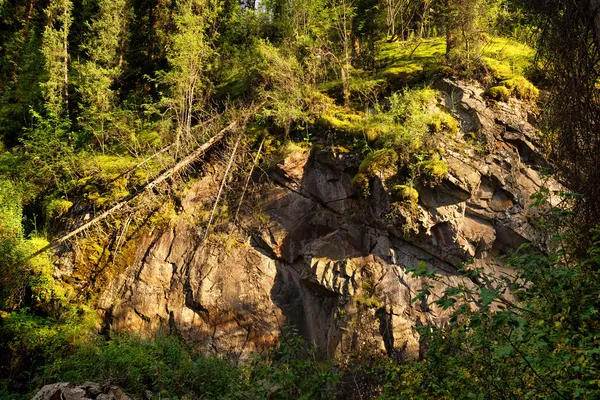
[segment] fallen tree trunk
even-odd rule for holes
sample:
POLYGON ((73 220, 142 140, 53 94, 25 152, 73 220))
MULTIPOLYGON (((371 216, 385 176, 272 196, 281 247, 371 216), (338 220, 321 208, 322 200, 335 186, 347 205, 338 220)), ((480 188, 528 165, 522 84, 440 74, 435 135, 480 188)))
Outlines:
POLYGON ((184 168, 203 155, 216 144, 220 142, 225 136, 229 132, 239 126, 239 121, 234 121, 198 148, 171 167, 164 171, 140 189, 128 196, 97 216, 65 235, 55 240, 48 245, 28 257, 30 259, 48 250, 55 248, 62 243, 77 235, 96 223, 101 221, 122 208, 134 199, 146 192, 152 189, 172 176, 176 173, 184 168))

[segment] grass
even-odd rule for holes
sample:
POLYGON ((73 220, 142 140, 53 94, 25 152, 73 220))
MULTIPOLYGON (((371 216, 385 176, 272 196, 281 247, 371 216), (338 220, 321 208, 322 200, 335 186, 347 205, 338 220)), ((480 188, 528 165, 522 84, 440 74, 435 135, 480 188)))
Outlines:
MULTIPOLYGON (((429 76, 436 73, 445 74, 444 59, 446 48, 445 38, 435 38, 425 39, 419 42, 414 41, 396 42, 381 42, 379 55, 377 60, 382 69, 377 75, 377 78, 386 78, 392 86, 402 84, 411 84, 423 81, 429 76)), ((535 51, 530 47, 511 39, 498 37, 494 37, 482 46, 482 59, 491 76, 496 80, 501 81, 525 75, 528 69, 534 61, 535 51)))
POLYGON ((425 78, 428 72, 436 70, 442 67, 446 47, 445 40, 441 38, 432 38, 430 39, 425 39, 420 42, 404 41, 406 42, 382 42, 377 60, 378 64, 384 66, 383 70, 377 74, 394 84, 403 83, 415 83, 425 78))
POLYGON ((528 46, 511 39, 496 37, 493 37, 488 44, 483 47, 483 59, 495 79, 503 80, 511 78, 515 76, 521 76, 525 74, 527 70, 533 63, 535 54, 535 50, 528 46))
POLYGON ((91 154, 82 156, 78 166, 80 173, 83 177, 76 181, 72 182, 74 189, 81 191, 96 207, 102 208, 115 201, 121 200, 130 194, 132 188, 145 183, 161 171, 162 165, 159 159, 152 160, 143 166, 129 173, 126 173, 144 159, 121 155, 113 155, 91 154))

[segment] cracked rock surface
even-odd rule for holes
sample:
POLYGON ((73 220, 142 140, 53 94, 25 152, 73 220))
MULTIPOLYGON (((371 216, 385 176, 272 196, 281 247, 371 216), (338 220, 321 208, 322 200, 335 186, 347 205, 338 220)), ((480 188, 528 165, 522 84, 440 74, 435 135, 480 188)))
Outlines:
POLYGON ((450 175, 438 187, 420 187, 418 233, 405 236, 401 222, 388 217, 391 203, 386 182, 376 179, 372 182, 370 198, 362 198, 351 182, 361 160, 350 154, 337 154, 330 148, 293 153, 269 172, 269 180, 261 184, 260 223, 249 222, 243 231, 232 224, 203 246, 190 218, 210 201, 210 176, 197 181, 181 200, 183 211, 171 228, 145 236, 138 244, 133 262, 106 287, 97 304, 111 329, 132 331, 150 337, 163 328, 204 344, 206 348, 229 356, 243 358, 275 343, 283 325, 292 324, 316 348, 318 357, 340 359, 365 346, 378 348, 394 357, 419 356, 417 326, 429 323, 444 324, 450 312, 412 300, 425 282, 407 275, 405 268, 423 263, 443 276, 442 282, 433 282, 433 296, 464 280, 457 270, 468 260, 497 274, 505 269, 497 257, 527 242, 544 249, 545 239, 529 223, 539 210, 532 209, 530 197, 544 184, 556 189, 559 185, 540 176, 545 163, 539 148, 539 140, 526 107, 520 103, 485 103, 482 88, 444 79, 436 85, 444 97, 439 101, 460 120, 461 130, 443 144, 450 175), (470 132, 487 148, 483 153, 463 137, 470 132))

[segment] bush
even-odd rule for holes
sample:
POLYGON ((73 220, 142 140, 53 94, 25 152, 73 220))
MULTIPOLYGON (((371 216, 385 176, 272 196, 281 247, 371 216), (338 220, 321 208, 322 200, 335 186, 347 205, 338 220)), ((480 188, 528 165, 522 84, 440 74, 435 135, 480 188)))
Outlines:
POLYGON ((205 357, 194 354, 188 346, 174 336, 159 335, 153 340, 146 340, 130 335, 119 335, 107 341, 99 339, 79 347, 75 353, 62 359, 58 359, 48 367, 47 374, 57 381, 68 381, 81 382, 87 380, 99 382, 111 381, 119 385, 126 391, 141 398, 146 389, 167 397, 190 395, 195 397, 204 396, 204 398, 221 398, 236 392, 243 383, 242 371, 225 360, 215 357, 205 357))
MULTIPOLYGON (((600 228, 592 231, 593 243, 585 256, 578 255, 568 247, 560 246, 557 251, 544 254, 525 246, 509 255, 507 265, 515 271, 510 278, 493 276, 480 269, 466 267, 462 270, 476 286, 460 285, 447 288, 444 295, 431 301, 444 310, 451 307, 455 310, 447 328, 429 326, 420 328, 423 343, 428 347, 425 361, 408 367, 394 367, 389 369, 396 377, 408 373, 420 377, 410 391, 426 398, 539 398, 549 399, 570 398, 593 399, 600 395, 600 385, 598 381, 600 333, 598 318, 600 283, 600 228)), ((407 389, 402 380, 396 379, 386 387, 387 399, 407 389)), ((443 280, 422 266, 411 269, 413 276, 443 280)), ((427 300, 429 295, 426 288, 415 297, 416 301, 427 300)), ((570 236, 556 238, 558 243, 572 243, 574 238, 570 236)))

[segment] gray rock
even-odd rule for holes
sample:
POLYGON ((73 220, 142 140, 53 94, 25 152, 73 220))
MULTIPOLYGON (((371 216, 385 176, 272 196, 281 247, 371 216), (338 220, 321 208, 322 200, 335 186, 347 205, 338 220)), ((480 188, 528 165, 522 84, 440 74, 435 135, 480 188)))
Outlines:
POLYGON ((88 399, 95 400, 133 400, 123 392, 120 388, 113 386, 104 388, 96 383, 88 382, 78 386, 72 383, 64 382, 44 386, 31 400, 84 400, 88 399))

